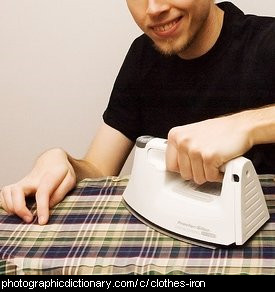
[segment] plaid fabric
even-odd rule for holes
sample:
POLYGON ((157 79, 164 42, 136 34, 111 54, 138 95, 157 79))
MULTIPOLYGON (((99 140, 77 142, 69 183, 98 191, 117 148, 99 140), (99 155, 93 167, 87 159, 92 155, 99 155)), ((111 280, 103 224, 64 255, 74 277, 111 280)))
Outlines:
MULTIPOLYGON (((121 196, 128 180, 124 178, 109 177, 97 180, 85 180, 58 205, 52 210, 49 223, 45 226, 39 226, 35 220, 32 224, 25 224, 15 216, 8 216, 1 208, 0 213, 0 274, 7 274, 104 274, 263 274, 275 274, 275 184, 265 181, 266 187, 263 187, 271 216, 269 222, 243 246, 219 248, 214 250, 196 246, 172 239, 144 225, 128 212, 121 201, 121 196)), ((35 203, 32 207, 35 213, 35 203)))

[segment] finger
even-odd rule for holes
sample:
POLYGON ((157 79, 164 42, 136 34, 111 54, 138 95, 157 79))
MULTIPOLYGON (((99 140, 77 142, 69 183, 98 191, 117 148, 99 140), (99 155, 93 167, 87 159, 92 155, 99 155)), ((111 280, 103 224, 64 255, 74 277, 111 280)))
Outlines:
POLYGON ((178 159, 178 155, 177 150, 174 145, 168 142, 166 150, 166 167, 168 171, 175 172, 179 172, 178 159))
POLYGON ((188 181, 193 179, 193 174, 190 160, 188 155, 184 152, 179 152, 178 155, 178 161, 179 169, 181 176, 184 180, 188 180, 188 181))
POLYGON ((219 168, 212 166, 210 166, 204 165, 205 176, 207 181, 214 182, 222 182, 224 175, 224 173, 222 172, 220 172, 219 168))
POLYGON ((36 195, 37 209, 38 221, 40 225, 43 225, 47 223, 49 218, 49 199, 54 192, 56 190, 63 180, 66 174, 66 173, 58 179, 57 180, 55 174, 51 174, 47 173, 49 174, 44 175, 41 180, 37 190, 36 195))
POLYGON ((21 218, 26 222, 28 223, 32 222, 33 218, 33 216, 29 209, 26 207, 25 194, 21 187, 15 186, 11 188, 11 197, 13 205, 14 213, 15 214, 21 218))
POLYGON ((190 157, 190 161, 192 170, 193 177, 193 180, 195 183, 200 185, 206 182, 206 179, 204 170, 203 161, 201 155, 198 151, 193 151, 189 153, 190 157))
POLYGON ((0 199, 1 207, 7 212, 8 212, 8 208, 6 203, 5 200, 3 193, 3 188, 0 193, 0 199))
POLYGON ((66 194, 71 190, 72 190, 75 185, 76 182, 74 178, 69 171, 66 176, 62 182, 54 192, 50 198, 49 207, 51 208, 53 207, 62 201, 66 194))
POLYGON ((223 178, 224 175, 222 171, 221 173, 220 166, 222 166, 218 164, 215 159, 211 158, 208 158, 204 159, 204 169, 206 180, 212 182, 220 182, 224 179, 223 178))
POLYGON ((1 192, 1 196, 2 206, 4 209, 8 214, 12 214, 14 213, 13 204, 11 196, 11 187, 9 186, 7 186, 3 188, 1 192))

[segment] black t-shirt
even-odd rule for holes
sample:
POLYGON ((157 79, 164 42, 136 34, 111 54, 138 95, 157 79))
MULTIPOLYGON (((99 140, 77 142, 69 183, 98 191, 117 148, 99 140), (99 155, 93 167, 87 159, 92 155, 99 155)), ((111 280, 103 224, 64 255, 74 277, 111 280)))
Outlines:
MULTIPOLYGON (((225 12, 222 31, 216 43, 210 51, 198 58, 190 60, 184 60, 176 55, 167 57, 161 54, 154 48, 152 42, 146 35, 142 35, 134 41, 127 55, 117 78, 106 110, 103 115, 105 123, 118 130, 134 142, 138 136, 145 135, 166 138, 170 129, 174 127, 217 117, 226 114, 239 112, 246 109, 256 108, 275 103, 275 19, 270 17, 262 17, 251 15, 246 15, 230 2, 225 2, 217 5, 225 12)), ((275 173, 275 144, 255 145, 245 156, 252 160, 259 173, 275 173)))

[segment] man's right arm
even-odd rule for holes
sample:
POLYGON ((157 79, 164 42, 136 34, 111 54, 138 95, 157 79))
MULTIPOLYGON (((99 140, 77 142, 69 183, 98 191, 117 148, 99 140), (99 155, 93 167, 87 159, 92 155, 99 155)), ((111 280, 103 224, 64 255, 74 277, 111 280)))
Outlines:
POLYGON ((133 146, 133 142, 131 141, 118 131, 104 123, 97 132, 85 157, 81 161, 72 157, 63 150, 58 148, 49 150, 41 155, 37 160, 31 172, 17 183, 3 187, 0 193, 1 206, 10 214, 15 214, 22 218, 25 222, 31 222, 34 216, 26 206, 26 197, 31 196, 35 196, 37 204, 37 213, 39 224, 47 224, 49 217, 49 209, 57 204, 64 199, 65 195, 73 188, 77 182, 85 178, 93 178, 111 175, 118 175, 133 146))

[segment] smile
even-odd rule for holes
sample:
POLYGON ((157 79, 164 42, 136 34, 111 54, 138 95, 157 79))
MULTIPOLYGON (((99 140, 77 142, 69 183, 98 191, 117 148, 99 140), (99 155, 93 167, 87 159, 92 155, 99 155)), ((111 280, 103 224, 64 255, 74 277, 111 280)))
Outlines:
POLYGON ((159 25, 153 26, 152 27, 153 31, 159 36, 168 36, 172 35, 177 28, 178 26, 179 21, 183 18, 181 17, 180 17, 176 19, 167 23, 159 25))

